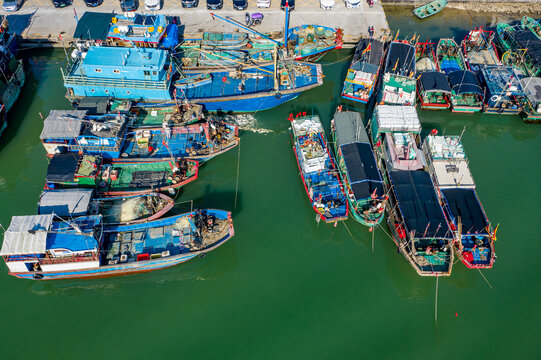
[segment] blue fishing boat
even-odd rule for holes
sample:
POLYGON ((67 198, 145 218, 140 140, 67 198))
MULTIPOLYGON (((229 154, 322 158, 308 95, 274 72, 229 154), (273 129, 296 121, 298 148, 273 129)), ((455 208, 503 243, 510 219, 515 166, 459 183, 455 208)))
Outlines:
POLYGON ((331 123, 331 127, 340 176, 344 185, 348 200, 350 213, 357 221, 366 226, 373 227, 377 226, 383 219, 387 197, 384 191, 383 181, 375 159, 371 144, 360 114, 352 111, 342 111, 339 107, 331 123))
POLYGON ((93 189, 75 188, 71 189, 64 189, 44 190, 40 196, 38 204, 38 214, 52 214, 65 219, 69 219, 80 216, 97 215, 102 215, 104 224, 130 224, 144 222, 154 220, 162 216, 174 206, 174 200, 166 195, 159 193, 153 193, 142 195, 109 196, 109 197, 98 196, 93 189))
POLYGON ((291 114, 289 119, 291 123, 290 131, 293 142, 293 148, 303 183, 311 204, 320 219, 328 223, 348 219, 348 203, 332 156, 328 148, 323 127, 318 116, 305 114, 295 117, 291 114))
POLYGON ((186 100, 203 105, 207 111, 226 111, 248 112, 269 109, 297 97, 304 91, 320 86, 323 82, 322 69, 320 64, 291 61, 276 61, 250 66, 237 66, 230 68, 222 68, 210 72, 203 69, 185 70, 177 74, 177 69, 169 53, 162 49, 144 48, 98 47, 94 46, 71 60, 66 69, 62 69, 64 85, 67 89, 67 98, 72 102, 85 97, 106 97, 118 99, 134 100, 139 104, 150 106, 158 106, 175 105, 180 101, 186 100), (172 83, 173 79, 198 76, 205 73, 211 73, 212 82, 176 92, 172 83))
POLYGON ((490 114, 502 114, 515 115, 521 113, 521 98, 525 96, 518 73, 511 66, 483 66, 479 72, 479 77, 485 89, 484 98, 484 112, 490 114))
POLYGON ((426 155, 429 171, 438 189, 438 193, 451 229, 455 235, 455 249, 460 259, 468 268, 479 269, 492 267, 495 259, 494 241, 496 237, 496 229, 493 229, 482 206, 475 189, 475 184, 461 140, 460 136, 442 136, 428 135, 423 144, 423 151, 426 155))
POLYGON ((152 271, 179 264, 197 256, 210 252, 223 244, 235 234, 230 211, 206 209, 194 211, 184 214, 139 224, 121 225, 104 225, 102 216, 85 216, 67 220, 58 218, 53 215, 14 216, 8 229, 4 234, 4 239, 0 253, 8 268, 9 274, 20 278, 42 280, 73 278, 92 278, 132 274, 152 271))
POLYGON ((238 145, 238 126, 211 119, 203 123, 180 126, 170 126, 166 124, 161 127, 129 128, 129 117, 122 114, 89 115, 83 110, 52 110, 44 122, 44 127, 40 136, 48 155, 52 156, 59 153, 72 152, 99 156, 105 159, 128 159, 132 162, 135 158, 140 161, 168 158, 186 158, 203 162, 227 151, 238 145))
POLYGON ((76 41, 75 51, 81 51, 82 48, 92 44, 111 46, 130 47, 141 47, 164 48, 170 49, 176 46, 179 42, 178 29, 177 25, 169 22, 165 15, 159 14, 144 14, 126 13, 122 14, 91 12, 85 12, 82 17, 78 20, 73 36, 76 41))
POLYGON ((362 38, 357 45, 353 56, 351 64, 346 75, 342 92, 342 97, 363 103, 368 103, 371 97, 374 93, 374 89, 377 83, 378 76, 383 59, 383 52, 384 46, 381 41, 371 38, 362 38))

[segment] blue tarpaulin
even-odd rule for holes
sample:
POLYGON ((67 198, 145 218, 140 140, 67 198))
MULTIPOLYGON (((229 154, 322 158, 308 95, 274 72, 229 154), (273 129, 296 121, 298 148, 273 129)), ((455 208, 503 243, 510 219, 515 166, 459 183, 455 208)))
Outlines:
POLYGON ((169 24, 166 28, 166 35, 162 38, 161 43, 161 47, 163 48, 170 49, 175 47, 179 42, 179 38, 178 29, 176 25, 177 24, 169 24))

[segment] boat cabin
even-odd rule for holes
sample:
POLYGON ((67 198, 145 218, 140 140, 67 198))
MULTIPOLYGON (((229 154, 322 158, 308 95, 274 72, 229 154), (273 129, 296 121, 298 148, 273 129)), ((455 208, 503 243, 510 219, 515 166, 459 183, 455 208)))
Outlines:
POLYGON ((103 232, 102 217, 98 215, 74 218, 68 221, 57 218, 52 214, 45 215, 14 216, 9 227, 5 233, 0 255, 3 256, 10 273, 17 273, 34 272, 34 277, 39 278, 41 272, 95 268, 99 266, 99 247, 103 232))
POLYGON ((428 169, 432 176, 434 181, 440 189, 449 188, 475 188, 475 183, 469 168, 468 161, 461 140, 459 136, 438 136, 430 135, 425 138, 422 148, 427 161, 428 169))
POLYGON ((483 66, 479 73, 481 82, 485 89, 484 98, 485 112, 495 114, 519 114, 521 110, 521 99, 525 94, 522 89, 520 81, 521 76, 510 66, 483 66))
POLYGON ((484 92, 482 87, 478 80, 477 76, 473 72, 466 70, 462 70, 458 71, 454 71, 448 74, 449 81, 452 92, 451 97, 451 107, 453 112, 461 112, 468 113, 481 111, 483 106, 484 92))
POLYGON ((127 133, 128 121, 126 116, 122 114, 88 115, 87 110, 52 110, 44 121, 44 125, 40 138, 48 156, 52 156, 57 153, 74 152, 79 152, 92 155, 98 155, 104 158, 118 158, 127 133))
POLYGON ((520 79, 520 83, 525 92, 526 96, 521 99, 523 103, 521 103, 523 110, 522 116, 526 122, 537 122, 541 121, 541 78, 537 77, 528 77, 520 79))
POLYGON ((170 100, 171 96, 169 91, 173 69, 168 51, 160 49, 148 48, 137 48, 92 46, 87 50, 85 49, 70 59, 67 69, 61 69, 64 81, 64 85, 68 90, 68 98, 73 99, 87 97, 110 97, 120 99, 170 100))
POLYGON ((419 170, 424 168, 425 164, 424 156, 419 148, 422 127, 414 106, 382 105, 378 105, 373 115, 371 122, 371 130, 372 142, 375 147, 375 151, 379 158, 384 160, 387 171, 398 170, 419 170))
POLYGON ((38 214, 54 214, 60 217, 77 217, 89 214, 92 200, 94 196, 94 189, 73 188, 75 189, 45 190, 41 193, 38 205, 38 214))

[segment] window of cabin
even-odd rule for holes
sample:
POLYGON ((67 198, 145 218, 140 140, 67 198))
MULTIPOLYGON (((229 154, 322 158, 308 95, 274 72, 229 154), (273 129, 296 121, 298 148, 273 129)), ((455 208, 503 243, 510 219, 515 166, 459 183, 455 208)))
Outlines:
POLYGON ((108 90, 104 90, 106 91, 104 92, 108 94, 110 92, 108 90))
POLYGON ((96 73, 100 73, 103 71, 99 68, 95 68, 94 70, 96 73))
POLYGON ((91 89, 91 92, 94 93, 96 91, 93 89, 91 89))
POLYGON ((129 95, 132 93, 130 91, 126 91, 126 94, 129 95))
POLYGON ((115 70, 114 68, 113 73, 118 74, 120 73, 120 70, 116 69, 115 70))
POLYGON ((146 70, 144 70, 144 75, 146 76, 150 76, 150 71, 146 70))
POLYGON ((157 76, 157 71, 154 71, 151 73, 155 76, 157 76))

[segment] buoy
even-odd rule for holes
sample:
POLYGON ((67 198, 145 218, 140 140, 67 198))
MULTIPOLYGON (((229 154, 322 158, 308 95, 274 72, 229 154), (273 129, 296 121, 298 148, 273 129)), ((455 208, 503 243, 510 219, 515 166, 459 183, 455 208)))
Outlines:
POLYGON ((154 33, 155 28, 152 26, 151 26, 147 28, 148 32, 152 33, 153 31, 154 33))
POLYGON ((117 18, 115 17, 114 16, 111 20, 112 23, 115 24, 117 23, 117 18))
POLYGON ((158 31, 160 34, 163 30, 163 27, 162 26, 158 26, 158 31))
POLYGON ((116 27, 114 27, 113 30, 114 33, 119 33, 119 29, 116 27))

